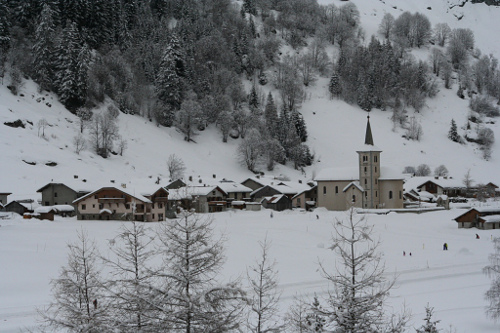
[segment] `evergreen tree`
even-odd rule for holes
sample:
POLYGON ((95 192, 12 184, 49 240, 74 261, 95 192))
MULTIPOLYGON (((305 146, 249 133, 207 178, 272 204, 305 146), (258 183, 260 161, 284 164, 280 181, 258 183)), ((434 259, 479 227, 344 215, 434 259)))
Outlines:
POLYGON ((437 329, 437 324, 441 321, 439 320, 432 321, 433 312, 434 308, 430 307, 427 303, 426 309, 425 307, 426 312, 426 316, 424 320, 426 324, 422 325, 419 329, 416 329, 416 333, 439 333, 440 329, 437 329))
POLYGON ((335 70, 332 74, 332 75, 329 82, 329 91, 332 98, 335 97, 339 97, 341 94, 341 89, 340 78, 337 72, 335 70))
POLYGON ((255 0, 244 0, 243 3, 243 8, 245 11, 245 12, 249 13, 254 16, 257 15, 257 11, 256 7, 255 0))
POLYGON ((75 23, 70 23, 63 31, 57 47, 55 64, 56 69, 55 82, 56 90, 59 95, 61 101, 68 109, 73 110, 84 104, 86 99, 87 79, 87 73, 90 56, 88 48, 84 45, 82 45, 77 28, 75 23))
POLYGON ((39 24, 38 25, 35 32, 35 41, 32 48, 33 56, 33 67, 34 79, 40 86, 41 90, 50 90, 53 83, 54 77, 53 68, 54 70, 54 60, 53 56, 54 48, 54 30, 55 26, 53 18, 54 13, 49 5, 45 4, 42 11, 39 24))
POLYGON ((291 123, 293 123, 297 132, 298 137, 299 137, 301 142, 305 142, 307 139, 308 135, 306 125, 302 115, 297 111, 296 110, 291 113, 291 123))
MULTIPOLYGON (((9 47, 11 37, 10 36, 10 27, 11 25, 9 20, 9 16, 10 10, 7 4, 9 0, 0 0, 0 54, 6 54, 9 47)), ((5 60, 0 58, 0 62, 5 60)))
POLYGON ((448 138, 453 141, 456 142, 461 142, 461 138, 457 131, 457 126, 453 118, 451 121, 451 126, 448 134, 448 138))
POLYGON ((266 125, 269 133, 271 137, 276 137, 276 136, 278 129, 277 129, 279 118, 278 120, 278 115, 276 106, 274 103, 273 97, 271 93, 272 92, 269 92, 265 108, 264 117, 265 115, 266 125))
POLYGON ((260 102, 259 104, 258 96, 257 94, 255 85, 253 85, 249 96, 248 98, 248 102, 249 106, 252 110, 258 110, 259 106, 260 102))
POLYGON ((312 303, 310 313, 307 314, 305 319, 307 327, 311 332, 320 333, 324 331, 326 324, 326 318, 322 314, 322 308, 319 301, 318 297, 315 295, 312 303))

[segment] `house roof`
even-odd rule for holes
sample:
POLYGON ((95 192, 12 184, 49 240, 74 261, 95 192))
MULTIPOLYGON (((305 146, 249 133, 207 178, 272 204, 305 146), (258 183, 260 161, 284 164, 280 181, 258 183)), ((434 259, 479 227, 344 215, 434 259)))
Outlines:
POLYGON ((73 203, 77 203, 103 190, 108 189, 113 189, 123 193, 145 203, 151 203, 151 201, 142 195, 140 194, 136 194, 134 190, 132 189, 124 188, 120 188, 112 186, 108 186, 106 187, 102 187, 79 198, 73 201, 73 203))
POLYGON ((283 199, 283 197, 287 197, 286 195, 282 194, 278 194, 273 196, 268 197, 264 197, 261 201, 262 204, 265 200, 268 204, 271 203, 276 203, 283 199))
POLYGON ((292 199, 293 199, 308 191, 312 190, 316 188, 317 188, 317 184, 313 184, 315 185, 309 188, 310 189, 305 189, 293 196, 292 199))
POLYGON ((393 168, 389 167, 382 166, 381 168, 380 166, 380 175, 379 180, 404 180, 404 175, 399 171, 393 168))
POLYGON ((481 217, 482 218, 488 216, 500 215, 500 207, 475 207, 468 209, 466 212, 456 217, 454 220, 456 220, 474 210, 478 212, 481 217), (483 214, 488 214, 485 216, 481 214, 483 214), (497 213, 499 214, 494 214, 497 213))
POLYGON ((359 181, 355 181, 350 183, 343 189, 343 192, 345 192, 352 186, 356 187, 358 189, 362 192, 364 192, 364 190, 359 183, 359 181))
POLYGON ((57 210, 52 206, 40 206, 35 209, 34 212, 36 214, 48 213, 52 211, 53 213, 57 212, 57 210))
POLYGON ((405 190, 409 190, 418 188, 422 186, 427 182, 431 182, 443 188, 451 188, 462 189, 467 187, 460 180, 452 178, 448 178, 438 177, 436 180, 436 177, 411 177, 405 181, 404 186, 405 190))
POLYGON ((187 186, 182 188, 174 189, 169 190, 169 200, 192 199, 193 196, 207 196, 213 191, 217 189, 224 194, 227 194, 218 186, 187 186))
POLYGON ((0 192, 0 195, 8 195, 6 196, 13 194, 9 192, 0 192))
POLYGON ((228 193, 233 193, 237 192, 248 193, 252 192, 252 189, 242 184, 230 181, 221 181, 216 185, 220 188, 225 192, 228 193))
POLYGON ((36 191, 38 193, 42 192, 43 190, 52 185, 59 185, 64 186, 74 191, 75 192, 80 192, 78 193, 85 192, 91 192, 94 187, 90 184, 85 181, 77 179, 70 179, 72 180, 68 180, 63 183, 55 182, 50 182, 45 185, 36 191))
POLYGON ((498 215, 493 215, 483 216, 479 218, 481 220, 485 223, 496 223, 500 222, 500 214, 498 215))

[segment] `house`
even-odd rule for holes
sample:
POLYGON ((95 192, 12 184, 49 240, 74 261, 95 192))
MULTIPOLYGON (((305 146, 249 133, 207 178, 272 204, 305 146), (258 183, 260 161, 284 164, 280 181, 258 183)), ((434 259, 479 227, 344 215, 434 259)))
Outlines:
POLYGON ((68 185, 61 183, 57 183, 51 182, 42 187, 35 192, 41 193, 42 197, 42 202, 41 200, 43 206, 52 206, 62 204, 66 205, 70 204, 77 199, 91 192, 88 185, 82 182, 82 184, 74 182, 70 185, 68 185))
POLYGON ((446 195, 449 197, 465 196, 466 186, 459 180, 455 179, 451 177, 413 177, 406 180, 404 185, 405 191, 409 191, 415 189, 419 192, 424 191, 432 194, 436 197, 440 195, 446 195))
POLYGON ((130 220, 147 222, 158 221, 163 221, 165 217, 165 210, 164 189, 160 189, 151 193, 151 199, 161 198, 159 202, 153 201, 149 199, 141 194, 137 194, 130 190, 125 188, 107 187, 103 187, 99 189, 81 197, 72 202, 77 211, 77 220, 130 220))
POLYGON ((316 186, 315 182, 304 183, 300 180, 296 182, 289 181, 274 177, 257 176, 248 178, 241 183, 253 190, 250 194, 252 201, 260 202, 263 197, 270 196, 277 194, 285 194, 291 199, 295 198, 302 202, 299 205, 295 199, 294 206, 305 208, 305 200, 311 204, 316 202, 317 194, 316 186), (309 199, 305 199, 306 195, 309 199))
POLYGON ((371 128, 368 115, 364 145, 357 151, 358 155, 358 168, 332 168, 321 170, 315 179, 317 183, 317 206, 339 211, 345 210, 351 207, 355 207, 367 209, 386 208, 403 208, 403 178, 401 173, 386 167, 381 167, 381 150, 374 145, 371 128))
POLYGON ((288 209, 292 209, 292 200, 287 196, 283 194, 279 194, 272 196, 263 198, 261 201, 262 206, 265 208, 271 209, 277 211, 282 211, 288 209))
POLYGON ((198 213, 216 212, 225 211, 227 207, 227 201, 224 199, 227 197, 227 193, 222 190, 219 186, 214 186, 207 185, 203 186, 188 186, 175 189, 169 191, 168 207, 166 208, 169 212, 169 217, 174 217, 176 211, 181 208, 184 209, 193 209, 198 213))
POLYGON ((223 179, 217 183, 218 187, 227 194, 226 199, 229 203, 234 200, 240 201, 245 200, 247 201, 250 200, 250 193, 254 190, 244 185, 230 180, 223 179))
POLYGON ((475 228, 488 230, 491 229, 500 229, 500 208, 484 207, 475 207, 477 208, 472 208, 467 211, 454 219, 457 223, 459 228, 470 228, 475 227, 475 228))
POLYGON ((166 186, 166 189, 169 190, 174 189, 178 189, 186 186, 186 183, 179 179, 173 181, 166 186))
POLYGON ((3 207, 4 206, 6 205, 8 201, 7 202, 7 197, 13 193, 7 192, 0 192, 0 205, 1 203, 3 207))
POLYGON ((280 191, 269 185, 265 185, 265 186, 259 188, 251 192, 250 195, 252 201, 257 202, 261 202, 262 198, 280 194, 284 194, 280 192, 280 191))
POLYGON ((304 190, 298 193, 292 197, 292 206, 295 208, 300 208, 304 209, 309 210, 315 207, 316 207, 317 193, 317 185, 313 185, 313 187, 304 190))
POLYGON ((54 221, 54 215, 56 214, 57 210, 52 206, 39 206, 41 207, 36 208, 31 216, 37 218, 41 220, 47 220, 54 221))
POLYGON ((27 200, 22 200, 12 201, 6 205, 5 204, 4 211, 9 212, 14 212, 20 215, 24 215, 26 213, 33 213, 35 209, 39 206, 34 200, 30 199, 25 199, 27 200))

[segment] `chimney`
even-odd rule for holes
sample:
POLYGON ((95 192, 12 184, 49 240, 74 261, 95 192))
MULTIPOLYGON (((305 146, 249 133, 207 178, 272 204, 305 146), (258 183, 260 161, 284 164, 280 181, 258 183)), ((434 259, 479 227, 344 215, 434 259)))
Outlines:
POLYGON ((122 183, 121 186, 122 188, 126 188, 126 183, 122 183))

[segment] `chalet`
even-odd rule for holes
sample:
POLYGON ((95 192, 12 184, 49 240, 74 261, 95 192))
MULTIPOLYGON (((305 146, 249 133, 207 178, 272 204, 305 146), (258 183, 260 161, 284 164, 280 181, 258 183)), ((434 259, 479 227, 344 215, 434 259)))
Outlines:
POLYGON ((141 194, 136 194, 129 190, 124 188, 108 187, 103 187, 77 199, 73 203, 77 210, 77 219, 82 220, 130 220, 147 222, 158 221, 163 221, 165 217, 165 189, 160 189, 151 193, 150 199, 141 194))
POLYGON ((465 196, 466 186, 459 180, 455 179, 451 177, 414 177, 406 180, 404 187, 407 191, 415 188, 418 192, 423 191, 433 194, 436 197, 440 195, 446 195, 449 197, 465 196))
POLYGON ((304 190, 298 193, 292 197, 292 206, 295 208, 300 208, 304 209, 309 210, 315 207, 316 207, 317 193, 317 185, 313 185, 313 187, 304 190))
POLYGON ((477 208, 472 208, 467 211, 454 219, 457 223, 459 228, 475 228, 488 230, 491 229, 500 229, 500 208, 482 207, 475 207, 477 208))
POLYGON ((271 209, 277 211, 281 211, 289 209, 292 209, 292 200, 287 196, 283 194, 279 194, 272 196, 263 198, 261 201, 262 206, 265 208, 271 209))
MULTIPOLYGON (((284 194, 291 199, 295 197, 304 202, 306 196, 308 196, 307 202, 308 200, 310 204, 316 201, 317 195, 316 189, 314 188, 316 184, 312 182, 304 184, 299 179, 299 182, 294 182, 283 180, 278 178, 262 177, 250 177, 241 183, 254 191, 249 194, 253 202, 254 201, 259 202, 263 197, 270 196, 277 194, 284 194)), ((305 209, 305 205, 299 204, 305 209)))
POLYGON ((225 198, 229 203, 234 200, 240 201, 244 200, 249 201, 250 199, 250 194, 252 191, 252 189, 244 185, 230 180, 223 179, 216 184, 221 190, 227 194, 225 198))
POLYGON ((42 197, 42 202, 41 200, 43 206, 52 206, 62 204, 66 205, 70 204, 77 199, 91 192, 91 191, 85 183, 81 184, 77 183, 72 184, 68 186, 68 185, 61 183, 53 183, 51 182, 37 190, 37 193, 41 193, 42 197))
POLYGON ((283 194, 280 191, 269 185, 266 185, 253 191, 250 194, 252 201, 259 202, 265 197, 269 197, 274 195, 283 194))
POLYGON ((54 216, 57 212, 57 210, 52 206, 41 206, 37 208, 36 208, 31 216, 37 218, 41 220, 48 220, 52 221, 54 220, 54 216))
POLYGON ((13 193, 7 192, 0 192, 0 205, 1 203, 3 207, 4 206, 7 204, 7 197, 13 193))
POLYGON ((216 212, 225 211, 227 207, 227 201, 224 199, 227 197, 227 193, 218 186, 188 186, 170 190, 169 193, 168 205, 167 209, 169 212, 169 217, 174 217, 174 213, 180 209, 193 209, 198 213, 216 212))
POLYGON ((357 151, 358 155, 358 168, 332 168, 321 170, 315 179, 317 182, 317 206, 326 208, 330 210, 345 210, 351 207, 356 207, 368 209, 383 208, 403 208, 403 178, 401 173, 386 167, 382 167, 380 156, 382 151, 374 145, 369 119, 368 115, 365 137, 365 144, 357 151))

